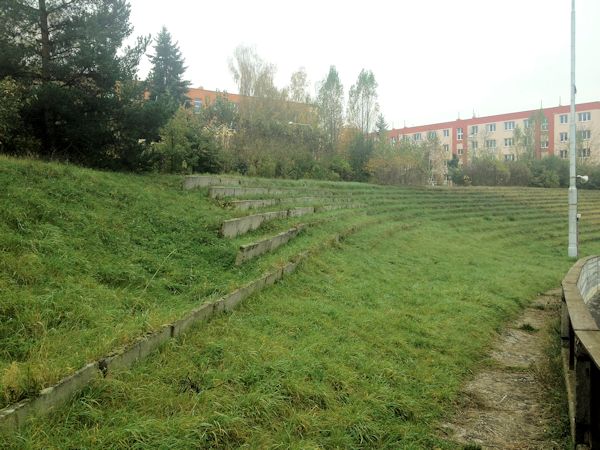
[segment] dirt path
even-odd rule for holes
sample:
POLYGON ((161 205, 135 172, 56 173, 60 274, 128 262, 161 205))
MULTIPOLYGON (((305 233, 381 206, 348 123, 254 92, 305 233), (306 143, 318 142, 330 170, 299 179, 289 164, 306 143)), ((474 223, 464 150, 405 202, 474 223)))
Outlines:
POLYGON ((471 444, 472 448, 493 449, 557 449, 562 448, 559 443, 549 440, 547 431, 549 426, 553 426, 544 399, 544 387, 539 381, 536 374, 542 362, 550 325, 557 316, 560 305, 561 291, 557 288, 538 297, 522 314, 519 318, 509 325, 497 339, 490 356, 492 363, 481 371, 465 386, 462 402, 462 408, 452 423, 446 424, 444 428, 452 439, 464 445, 471 444))

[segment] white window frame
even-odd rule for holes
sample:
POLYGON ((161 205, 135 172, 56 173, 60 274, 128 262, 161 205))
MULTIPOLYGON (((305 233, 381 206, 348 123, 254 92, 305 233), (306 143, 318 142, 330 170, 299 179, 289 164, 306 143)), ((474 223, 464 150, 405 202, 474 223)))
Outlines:
POLYGON ((591 138, 591 130, 582 130, 581 133, 581 139, 584 140, 590 140, 591 138))
POLYGON ((413 138, 413 139, 415 142, 420 141, 422 137, 420 132, 418 133, 414 133, 413 138))
POLYGON ((541 141, 540 146, 541 149, 545 149, 549 148, 549 141, 547 140, 543 141, 541 141))
POLYGON ((505 131, 507 131, 514 130, 515 126, 515 122, 513 121, 507 121, 505 122, 504 123, 504 127, 505 131))
POLYGON ((504 146, 507 147, 512 147, 514 144, 514 138, 510 137, 512 138, 505 138, 504 141, 504 146))
POLYGON ((567 142, 568 140, 568 132, 560 132, 559 134, 559 138, 560 142, 567 142))
POLYGON ((463 129, 462 127, 458 127, 456 130, 457 136, 457 140, 462 141, 464 133, 463 134, 463 129))
POLYGON ((587 111, 588 112, 582 112, 578 113, 578 121, 583 122, 590 121, 591 119, 591 112, 587 111))
POLYGON ((486 149, 495 149, 496 147, 496 140, 494 139, 489 139, 485 141, 485 145, 486 149))
POLYGON ((568 158, 568 150, 560 150, 559 154, 560 158, 564 159, 568 158))
POLYGON ((450 133, 450 130, 448 129, 444 129, 443 132, 443 137, 449 137, 450 133))
POLYGON ((496 130, 496 123, 488 123, 490 124, 486 124, 486 131, 489 132, 495 132, 496 130))
POLYGON ((563 124, 567 124, 568 122, 568 114, 561 114, 560 117, 560 123, 563 124))

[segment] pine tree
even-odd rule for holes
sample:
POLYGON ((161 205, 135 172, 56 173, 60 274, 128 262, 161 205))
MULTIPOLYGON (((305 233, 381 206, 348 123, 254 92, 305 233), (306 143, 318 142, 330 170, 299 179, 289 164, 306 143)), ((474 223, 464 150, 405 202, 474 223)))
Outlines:
POLYGON ((184 104, 186 100, 186 95, 190 82, 183 79, 186 68, 184 65, 184 59, 178 47, 178 43, 172 41, 171 35, 164 25, 155 40, 154 51, 154 55, 149 55, 152 66, 148 79, 150 98, 159 101, 173 101, 178 105, 184 104))
MULTIPOLYGON (((21 114, 24 124, 21 133, 39 141, 41 156, 58 157, 97 166, 112 166, 122 151, 124 142, 137 144, 137 131, 131 128, 123 128, 122 124, 129 113, 139 108, 142 91, 132 89, 139 59, 143 54, 148 40, 141 38, 133 48, 122 49, 122 42, 133 32, 129 22, 130 8, 127 0, 1 0, 0 5, 0 79, 9 76, 26 88, 27 100, 21 114)), ((16 147, 7 151, 20 151, 16 147)))

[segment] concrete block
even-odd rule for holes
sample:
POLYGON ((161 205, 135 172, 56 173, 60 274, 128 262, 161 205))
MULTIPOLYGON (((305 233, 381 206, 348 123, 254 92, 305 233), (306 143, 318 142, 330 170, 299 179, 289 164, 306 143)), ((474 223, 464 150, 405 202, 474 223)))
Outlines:
POLYGON ((162 327, 157 331, 147 336, 140 341, 139 346, 140 349, 139 356, 140 359, 144 358, 164 344, 172 337, 172 325, 170 324, 162 327))
POLYGON ((15 430, 19 427, 25 425, 28 420, 35 416, 42 416, 47 414, 56 408, 66 404, 76 393, 80 391, 92 380, 102 376, 97 361, 86 365, 71 375, 61 380, 54 386, 46 388, 40 391, 39 396, 34 398, 25 400, 0 410, 0 430, 15 430))
POLYGON ((188 190, 195 189, 193 188, 203 187, 220 184, 220 179, 216 176, 206 176, 194 175, 192 176, 188 176, 184 178, 183 185, 183 189, 188 190))
POLYGON ((269 286, 274 284, 282 278, 283 274, 283 269, 279 269, 266 275, 262 278, 265 287, 269 286))
POLYGON ((245 210, 270 206, 276 205, 276 204, 280 203, 280 199, 266 199, 262 200, 243 200, 233 201, 229 203, 234 209, 239 210, 245 210))
POLYGON ((257 242, 240 246, 240 248, 236 257, 235 265, 240 265, 244 262, 261 255, 272 251, 287 243, 299 233, 303 226, 298 226, 284 232, 280 233, 274 237, 265 239, 257 242))
POLYGON ((224 237, 230 238, 245 234, 258 228, 265 222, 281 218, 287 217, 287 210, 282 211, 277 211, 251 215, 239 218, 227 220, 223 222, 219 233, 224 237))
POLYGON ((267 188, 252 188, 230 187, 211 187, 209 190, 209 197, 212 198, 235 197, 247 195, 263 195, 271 193, 279 193, 279 191, 266 189, 267 188))
POLYGON ((213 303, 204 303, 204 304, 194 309, 185 315, 183 318, 176 321, 172 324, 172 336, 177 336, 185 332, 191 327, 195 324, 199 322, 204 322, 213 316, 214 312, 214 308, 213 303))
POLYGON ((309 207, 301 207, 295 208, 288 210, 288 217, 297 217, 309 214, 313 214, 315 212, 315 208, 311 206, 309 207))
POLYGON ((105 375, 109 374, 113 371, 127 369, 140 359, 145 357, 150 353, 157 349, 161 345, 165 343, 171 338, 172 332, 171 325, 164 327, 157 332, 148 335, 141 338, 118 353, 110 356, 106 358, 100 363, 105 375))

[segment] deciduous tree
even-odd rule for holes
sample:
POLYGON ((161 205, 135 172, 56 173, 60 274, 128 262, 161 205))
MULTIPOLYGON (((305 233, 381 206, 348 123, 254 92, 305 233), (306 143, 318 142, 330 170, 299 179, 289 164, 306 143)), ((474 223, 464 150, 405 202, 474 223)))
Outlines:
POLYGON ((320 124, 326 137, 326 143, 330 151, 334 150, 337 144, 341 130, 343 126, 343 104, 344 90, 335 66, 331 66, 328 75, 321 83, 318 91, 317 106, 320 124))
POLYGON ((360 72, 357 82, 351 87, 349 92, 348 113, 348 123, 361 131, 362 133, 367 134, 372 131, 379 109, 377 101, 377 83, 372 72, 364 69, 360 72))

